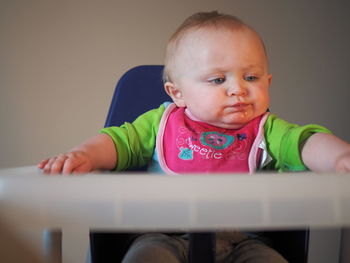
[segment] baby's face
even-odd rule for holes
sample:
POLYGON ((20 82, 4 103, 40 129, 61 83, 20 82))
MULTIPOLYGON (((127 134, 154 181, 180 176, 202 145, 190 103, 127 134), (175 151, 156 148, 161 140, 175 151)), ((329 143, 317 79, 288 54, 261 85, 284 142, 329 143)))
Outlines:
POLYGON ((191 31, 181 42, 174 59, 173 78, 172 84, 179 92, 175 101, 180 107, 187 107, 196 118, 209 124, 224 128, 237 129, 242 127, 256 117, 266 112, 269 104, 269 88, 271 77, 268 73, 268 65, 264 48, 256 33, 248 29, 235 30, 223 29, 202 29, 191 31))

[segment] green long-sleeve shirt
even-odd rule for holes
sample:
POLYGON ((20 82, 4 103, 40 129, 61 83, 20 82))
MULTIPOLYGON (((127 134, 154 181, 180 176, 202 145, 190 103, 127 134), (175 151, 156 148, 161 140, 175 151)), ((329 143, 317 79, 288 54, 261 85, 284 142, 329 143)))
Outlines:
MULTIPOLYGON (((116 168, 119 171, 137 167, 141 167, 150 163, 154 154, 159 125, 161 119, 165 110, 165 104, 162 104, 159 108, 151 110, 141 115, 133 123, 125 123, 119 127, 109 127, 103 129, 99 132, 108 134, 113 140, 115 144, 118 157, 118 162, 116 168)), ((303 163, 301 156, 301 149, 305 141, 313 134, 318 132, 331 133, 328 129, 318 125, 310 125, 300 126, 286 122, 271 113, 268 117, 264 126, 264 136, 266 144, 266 148, 271 160, 263 169, 282 171, 302 171, 307 169, 303 163)))

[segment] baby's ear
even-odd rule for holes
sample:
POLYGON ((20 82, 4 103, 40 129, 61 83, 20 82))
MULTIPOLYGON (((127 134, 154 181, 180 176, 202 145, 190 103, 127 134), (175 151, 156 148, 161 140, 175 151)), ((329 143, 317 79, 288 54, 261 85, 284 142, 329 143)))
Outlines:
POLYGON ((268 76, 268 84, 270 87, 272 79, 272 75, 270 73, 268 76))
POLYGON ((171 97, 173 101, 176 105, 176 106, 181 107, 185 107, 186 105, 184 100, 183 95, 179 87, 175 84, 171 82, 166 82, 164 85, 165 90, 170 97, 171 97))

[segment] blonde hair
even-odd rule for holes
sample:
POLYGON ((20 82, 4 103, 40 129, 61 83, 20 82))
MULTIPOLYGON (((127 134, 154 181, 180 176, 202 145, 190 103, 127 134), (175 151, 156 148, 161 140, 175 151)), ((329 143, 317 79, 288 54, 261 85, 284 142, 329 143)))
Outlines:
POLYGON ((222 14, 216 11, 210 12, 202 12, 196 13, 187 18, 180 26, 170 38, 167 44, 164 64, 163 79, 164 83, 171 80, 171 64, 173 61, 178 46, 181 41, 186 34, 188 32, 192 29, 211 28, 232 28, 236 29, 245 28, 251 28, 244 23, 238 18, 234 16, 226 14, 222 14))

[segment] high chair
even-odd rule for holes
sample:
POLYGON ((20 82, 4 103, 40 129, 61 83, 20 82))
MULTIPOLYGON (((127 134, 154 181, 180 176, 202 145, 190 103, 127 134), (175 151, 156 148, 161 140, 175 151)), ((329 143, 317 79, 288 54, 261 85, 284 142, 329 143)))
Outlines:
MULTIPOLYGON (((172 100, 164 90, 162 77, 163 65, 144 65, 132 68, 122 76, 117 84, 106 120, 105 127, 114 126, 118 126, 126 122, 131 122, 141 114, 151 109, 159 107, 163 102, 172 100)), ((90 236, 91 259, 93 263, 120 262, 132 241, 137 235, 137 233, 110 233, 91 231, 90 236)), ((308 230, 299 230, 297 231, 266 231, 262 234, 266 237, 271 237, 271 245, 285 257, 291 263, 307 263, 308 230)), ((190 251, 189 256, 190 262, 208 263, 215 262, 215 233, 207 232, 205 233, 193 233, 189 234, 190 251)), ((145 171, 145 167, 139 170, 145 171)))

